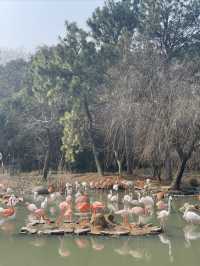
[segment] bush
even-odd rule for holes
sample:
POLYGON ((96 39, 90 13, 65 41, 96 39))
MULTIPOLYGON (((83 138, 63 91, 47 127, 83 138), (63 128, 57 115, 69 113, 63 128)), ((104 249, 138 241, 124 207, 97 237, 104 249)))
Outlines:
POLYGON ((191 180, 190 178, 189 184, 193 187, 197 187, 199 184, 198 180, 196 178, 192 178, 191 180))

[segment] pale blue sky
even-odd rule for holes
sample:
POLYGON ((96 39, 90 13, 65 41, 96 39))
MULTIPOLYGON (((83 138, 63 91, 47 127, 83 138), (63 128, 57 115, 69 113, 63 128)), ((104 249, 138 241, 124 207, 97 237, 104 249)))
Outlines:
POLYGON ((88 17, 90 17, 95 8, 104 4, 104 0, 32 0, 0 0, 0 48, 24 48, 28 51, 33 51, 38 46, 44 44, 54 44, 58 41, 58 36, 63 34, 64 30, 64 20, 75 21, 82 27, 86 27, 86 21, 88 17))

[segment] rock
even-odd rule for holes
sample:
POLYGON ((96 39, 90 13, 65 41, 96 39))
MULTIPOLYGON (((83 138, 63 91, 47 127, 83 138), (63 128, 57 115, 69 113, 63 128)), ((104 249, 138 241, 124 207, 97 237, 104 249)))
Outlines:
POLYGON ((38 194, 43 195, 49 194, 48 189, 47 187, 43 186, 37 186, 33 188, 33 192, 38 192, 38 194))
POLYGON ((100 233, 103 235, 109 235, 118 236, 129 235, 130 231, 125 229, 123 230, 102 230, 100 233))
POLYGON ((76 228, 75 230, 74 228, 74 233, 78 235, 84 235, 90 232, 92 230, 89 228, 76 228))
POLYGON ((106 220, 106 219, 103 214, 95 214, 97 215, 92 215, 90 223, 95 226, 99 226, 103 228, 107 228, 109 224, 108 223, 106 220))
POLYGON ((30 228, 26 227, 22 227, 20 231, 20 234, 36 234, 37 233, 37 229, 30 228))
MULTIPOLYGON (((121 225, 108 226, 107 228, 104 228, 100 225, 84 225, 71 223, 65 224, 58 228, 53 224, 49 225, 40 223, 31 223, 33 224, 29 224, 26 226, 21 228, 20 233, 23 234, 28 234, 49 235, 61 235, 68 234, 85 235, 87 234, 99 236, 121 236, 125 235, 134 236, 155 235, 161 233, 162 229, 159 227, 152 224, 148 224, 141 226, 140 226, 136 224, 131 224, 131 228, 129 227, 125 227, 121 225)), ((100 218, 103 215, 99 215, 100 218)))
POLYGON ((45 230, 38 230, 37 234, 40 235, 64 235, 64 230, 60 229, 47 229, 45 230))

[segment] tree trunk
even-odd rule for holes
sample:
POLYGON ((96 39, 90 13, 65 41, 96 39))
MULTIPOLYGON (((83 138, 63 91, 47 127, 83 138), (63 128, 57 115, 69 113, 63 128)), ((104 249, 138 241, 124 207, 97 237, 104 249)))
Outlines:
POLYGON ((96 146, 95 140, 93 131, 94 133, 92 122, 92 117, 89 110, 88 103, 86 96, 84 96, 84 103, 85 111, 89 124, 89 126, 88 131, 90 139, 92 146, 92 150, 94 158, 94 159, 99 176, 103 176, 103 171, 100 160, 99 159, 99 153, 96 146))
POLYGON ((114 152, 118 167, 118 171, 119 177, 122 177, 122 162, 119 158, 118 154, 115 150, 114 152))
POLYGON ((103 172, 100 161, 98 156, 98 152, 95 145, 94 144, 93 142, 92 144, 92 149, 95 162, 98 174, 100 175, 98 176, 103 176, 103 172))
POLYGON ((50 163, 51 147, 51 140, 50 131, 48 127, 47 130, 47 134, 48 142, 48 146, 45 156, 45 158, 43 170, 43 178, 46 182, 47 180, 47 178, 49 170, 50 163))
POLYGON ((187 162, 189 158, 187 157, 188 158, 184 158, 181 163, 180 167, 177 174, 176 178, 172 184, 171 188, 175 190, 180 190, 180 186, 183 175, 187 162))
POLYGON ((126 160, 127 174, 130 175, 133 173, 133 157, 131 153, 131 149, 134 148, 130 146, 132 146, 132 140, 130 135, 127 129, 127 126, 125 125, 125 153, 126 160))
POLYGON ((161 181, 161 168, 162 170, 161 165, 154 164, 152 165, 153 171, 153 177, 157 177, 159 181, 160 183, 161 181))
POLYGON ((48 147, 48 150, 46 152, 44 164, 43 171, 43 178, 46 182, 47 180, 48 173, 49 171, 49 164, 50 152, 48 147))
POLYGON ((166 158, 164 165, 165 169, 164 174, 164 179, 170 181, 172 181, 172 162, 171 158, 167 157, 169 158, 166 158))

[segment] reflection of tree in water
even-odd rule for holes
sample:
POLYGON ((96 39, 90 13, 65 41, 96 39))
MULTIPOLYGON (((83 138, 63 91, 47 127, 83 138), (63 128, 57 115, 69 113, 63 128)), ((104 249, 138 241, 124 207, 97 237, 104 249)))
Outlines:
POLYGON ((162 243, 168 245, 168 251, 169 259, 171 263, 174 261, 174 258, 172 254, 172 249, 171 240, 167 237, 168 236, 164 234, 160 234, 159 237, 159 238, 161 242, 162 243))
POLYGON ((190 241, 196 240, 200 238, 200 232, 196 231, 197 228, 199 228, 195 225, 191 225, 193 224, 189 225, 186 225, 183 229, 185 240, 185 245, 187 248, 191 247, 191 243, 190 241))

